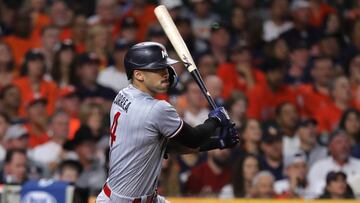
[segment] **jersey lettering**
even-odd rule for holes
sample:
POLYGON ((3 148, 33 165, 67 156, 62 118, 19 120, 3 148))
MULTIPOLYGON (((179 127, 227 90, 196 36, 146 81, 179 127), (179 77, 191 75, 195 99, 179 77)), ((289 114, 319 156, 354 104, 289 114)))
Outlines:
POLYGON ((112 147, 114 142, 115 142, 116 138, 116 129, 118 124, 118 120, 121 114, 120 112, 117 112, 114 117, 113 124, 111 125, 110 132, 110 147, 112 147))

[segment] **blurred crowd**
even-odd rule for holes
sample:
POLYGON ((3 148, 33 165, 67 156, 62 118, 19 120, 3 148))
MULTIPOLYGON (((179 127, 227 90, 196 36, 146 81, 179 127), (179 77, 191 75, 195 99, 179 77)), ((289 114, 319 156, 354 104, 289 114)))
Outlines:
MULTIPOLYGON (((109 144, 109 109, 117 92, 128 85, 123 63, 123 57, 129 47, 140 41, 154 41, 164 44, 172 58, 178 58, 157 20, 153 11, 157 4, 163 4, 167 7, 192 55, 206 84, 216 103, 226 108, 240 133, 241 143, 232 150, 214 150, 207 153, 180 155, 171 154, 164 160, 158 193, 169 196, 194 196, 228 198, 317 198, 348 199, 360 197, 360 0, 161 0, 157 1, 135 0, 0 0, 0 184, 21 184, 30 179, 53 178, 74 184, 85 195, 97 195, 106 179, 109 144)), ((166 100, 175 106, 184 121, 194 126, 202 123, 208 116, 209 107, 197 84, 193 80, 182 63, 174 65, 180 82, 166 94, 159 94, 156 98, 166 100)))

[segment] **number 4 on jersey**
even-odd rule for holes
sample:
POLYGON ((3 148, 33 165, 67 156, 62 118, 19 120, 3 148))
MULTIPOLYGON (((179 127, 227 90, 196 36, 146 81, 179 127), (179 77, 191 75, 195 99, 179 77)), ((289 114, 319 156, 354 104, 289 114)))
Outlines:
POLYGON ((110 147, 112 147, 114 142, 115 142, 116 138, 116 129, 118 124, 118 120, 121 114, 120 112, 117 112, 114 117, 114 119, 110 129, 110 147))

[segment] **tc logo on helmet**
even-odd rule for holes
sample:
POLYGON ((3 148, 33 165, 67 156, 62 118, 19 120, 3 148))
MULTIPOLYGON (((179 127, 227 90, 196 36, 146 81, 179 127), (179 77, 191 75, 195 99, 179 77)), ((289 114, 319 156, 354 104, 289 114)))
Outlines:
POLYGON ((163 50, 161 50, 162 58, 167 58, 168 56, 165 50, 161 49, 163 50))

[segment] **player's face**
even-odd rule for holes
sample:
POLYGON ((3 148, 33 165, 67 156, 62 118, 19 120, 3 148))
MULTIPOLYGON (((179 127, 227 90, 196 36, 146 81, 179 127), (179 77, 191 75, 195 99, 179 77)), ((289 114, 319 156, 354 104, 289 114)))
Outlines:
POLYGON ((165 69, 151 70, 146 70, 142 71, 144 80, 144 84, 150 94, 154 95, 157 93, 165 93, 168 89, 170 84, 169 81, 169 74, 167 68, 163 68, 165 69))

